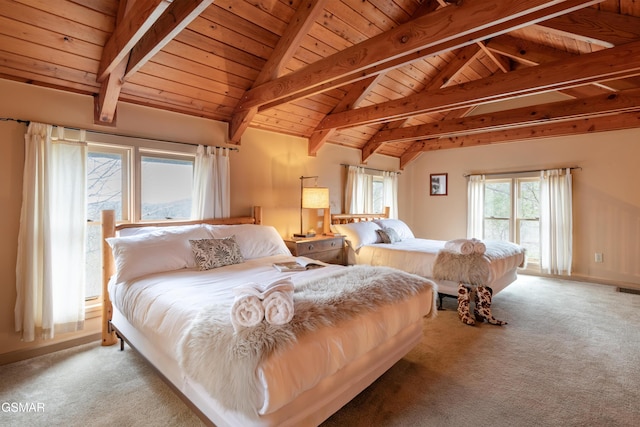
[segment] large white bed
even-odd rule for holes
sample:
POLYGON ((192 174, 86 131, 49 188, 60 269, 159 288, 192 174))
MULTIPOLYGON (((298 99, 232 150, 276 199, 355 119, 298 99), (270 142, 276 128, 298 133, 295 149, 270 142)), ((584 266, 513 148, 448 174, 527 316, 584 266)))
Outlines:
POLYGON ((232 225, 214 224, 152 225, 150 233, 138 225, 115 226, 112 210, 103 213, 105 275, 103 345, 117 343, 116 334, 143 355, 206 422, 220 426, 317 426, 355 396, 399 360, 421 340, 424 318, 436 315, 434 282, 395 269, 370 267, 329 265, 306 271, 283 273, 273 267, 273 263, 292 260, 291 254, 273 227, 261 225, 259 216, 229 219, 232 225), (262 321, 258 326, 235 329, 230 320, 231 308, 237 296, 234 292, 239 286, 251 283, 267 284, 288 278, 296 286, 293 295, 295 311, 291 321, 283 325, 275 325, 262 321), (242 261, 202 271, 190 257, 187 240, 226 238, 232 235, 242 255, 242 261))
MULTIPOLYGON (((332 214, 332 231, 345 236, 348 264, 355 265, 389 266, 433 280, 437 284, 439 296, 457 296, 459 283, 469 283, 469 268, 459 270, 445 270, 438 262, 444 260, 446 241, 416 238, 407 224, 400 220, 387 218, 387 213, 380 214, 332 214), (380 235, 381 229, 392 229, 398 239, 392 243, 384 243, 380 235)), ((526 262, 526 253, 523 247, 509 242, 483 241, 486 250, 480 257, 471 255, 466 258, 475 262, 475 266, 485 270, 478 283, 470 283, 475 286, 482 285, 490 288, 494 295, 516 280, 518 268, 524 267, 526 262)))

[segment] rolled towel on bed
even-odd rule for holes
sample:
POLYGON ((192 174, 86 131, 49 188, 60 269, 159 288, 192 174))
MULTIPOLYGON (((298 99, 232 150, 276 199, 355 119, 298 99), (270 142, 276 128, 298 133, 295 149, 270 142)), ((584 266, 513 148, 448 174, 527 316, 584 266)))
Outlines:
POLYGON ((231 322, 236 332, 241 328, 246 327, 251 327, 256 326, 261 323, 265 316, 265 312, 261 298, 256 295, 245 293, 247 294, 237 295, 231 309, 231 322))
POLYGON ((292 319, 294 311, 293 297, 294 287, 290 277, 286 277, 267 284, 260 284, 252 282, 235 287, 233 290, 236 295, 231 312, 231 319, 235 332, 240 328, 257 326, 265 318, 270 324, 279 325, 287 323, 292 319))
POLYGON ((471 255, 474 251, 474 245, 472 241, 468 239, 455 239, 446 242, 444 248, 446 250, 464 255, 471 255))
POLYGON ((269 323, 275 325, 281 325, 290 322, 293 317, 294 311, 293 297, 294 289, 294 285, 290 278, 283 278, 267 285, 264 292, 263 306, 265 311, 265 320, 269 323))
POLYGON ((473 252, 481 255, 485 253, 486 251, 486 247, 485 243, 480 240, 476 238, 472 238, 471 241, 473 244, 473 252))
POLYGON ((294 314, 294 310, 293 293, 284 291, 276 291, 271 293, 263 299, 264 314, 265 320, 272 325, 282 325, 291 321, 294 314))
POLYGON ((264 300, 272 293, 277 292, 281 292, 290 293, 292 297, 295 288, 290 277, 286 277, 275 281, 270 283, 263 287, 263 294, 262 296, 264 300))

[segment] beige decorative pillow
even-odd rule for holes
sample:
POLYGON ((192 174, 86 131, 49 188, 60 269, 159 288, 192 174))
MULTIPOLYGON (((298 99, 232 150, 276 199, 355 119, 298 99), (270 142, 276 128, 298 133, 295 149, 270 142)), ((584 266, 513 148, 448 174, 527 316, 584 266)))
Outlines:
POLYGON ((230 236, 222 239, 209 239, 189 240, 195 259, 196 263, 200 270, 207 270, 220 267, 244 262, 242 254, 234 236, 230 236))

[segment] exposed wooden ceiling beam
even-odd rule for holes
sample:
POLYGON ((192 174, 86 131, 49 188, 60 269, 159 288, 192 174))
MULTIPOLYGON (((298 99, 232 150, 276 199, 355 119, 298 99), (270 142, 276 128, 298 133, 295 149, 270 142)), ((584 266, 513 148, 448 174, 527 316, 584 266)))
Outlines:
POLYGON ((101 82, 106 79, 113 70, 130 52, 135 45, 151 27, 171 4, 170 0, 137 0, 134 7, 123 17, 122 21, 118 23, 112 35, 105 45, 97 76, 97 80, 101 82))
POLYGON ((138 71, 144 64, 185 28, 210 5, 213 3, 213 0, 174 0, 173 2, 144 35, 132 48, 126 71, 124 77, 125 80, 134 73, 138 71))
MULTIPOLYGON (((424 93, 453 85, 455 83, 457 75, 462 72, 469 63, 476 59, 478 55, 482 53, 482 48, 477 44, 472 44, 456 51, 453 59, 434 76, 427 84, 422 92, 424 93)), ((362 161, 364 162, 380 148, 383 144, 385 140, 379 140, 379 136, 380 132, 400 128, 406 123, 407 119, 400 119, 387 124, 367 141, 362 149, 362 161)))
MULTIPOLYGON (((99 92, 94 98, 94 122, 103 125, 115 125, 115 121, 117 105, 123 84, 122 78, 126 70, 129 54, 127 54, 122 59, 113 69, 108 75, 106 79, 101 82, 99 92)), ((125 16, 132 8, 136 0, 123 0, 119 3, 118 12, 116 18, 116 25, 124 20, 125 16)))
POLYGON ((425 94, 421 93, 404 98, 327 116, 317 129, 352 127, 456 108, 515 98, 520 96, 553 91, 610 79, 621 78, 640 74, 640 41, 564 60, 556 61, 552 63, 496 75, 486 78, 431 92, 425 94))
MULTIPOLYGON (((358 107, 360 103, 369 95, 371 91, 387 73, 381 73, 354 83, 344 98, 333 108, 332 113, 344 111, 358 107)), ((336 131, 336 129, 328 129, 319 131, 313 132, 309 138, 308 149, 308 155, 315 156, 320 149, 331 137, 336 131)), ((412 17, 414 19, 436 10, 439 6, 439 2, 434 1, 432 2, 425 2, 417 8, 412 17)), ((384 125, 397 127, 402 125, 403 121, 399 121, 392 124, 384 125)), ((363 148, 362 153, 362 163, 366 162, 368 156, 364 156, 365 151, 363 148)), ((373 152, 378 147, 372 147, 373 152)))
MULTIPOLYGON (((269 58, 254 82, 253 87, 276 79, 281 71, 282 67, 290 60, 299 46, 303 37, 306 35, 318 16, 323 10, 327 0, 305 0, 297 9, 285 32, 281 37, 269 58)), ((229 141, 238 144, 242 136, 258 111, 257 106, 249 108, 236 108, 232 117, 229 127, 229 141)))
MULTIPOLYGON (((116 113, 116 108, 124 81, 139 69, 214 1, 212 0, 185 0, 160 2, 156 0, 151 1, 141 0, 131 1, 127 2, 125 13, 120 13, 114 33, 105 46, 101 63, 105 68, 98 78, 102 83, 99 93, 94 102, 96 123, 105 124, 112 124, 116 113), (139 24, 140 28, 133 27, 139 24)), ((121 6, 126 2, 122 1, 121 6)))
MULTIPOLYGON (((334 108, 333 112, 345 111, 357 107, 359 103, 363 101, 372 89, 379 81, 384 76, 380 75, 373 76, 355 83, 347 93, 334 108)), ((326 143, 333 133, 335 133, 336 129, 328 129, 321 131, 313 132, 309 138, 308 149, 308 155, 315 156, 321 147, 326 143)))
POLYGON ((406 127, 378 132, 375 139, 380 142, 403 141, 429 138, 450 137, 481 132, 494 131, 508 127, 513 128, 534 125, 541 123, 574 119, 580 117, 593 117, 640 109, 640 88, 616 93, 596 96, 583 99, 554 102, 546 104, 495 112, 487 114, 406 127))
POLYGON ((436 149, 441 149, 495 144, 533 138, 542 138, 562 136, 635 128, 640 127, 640 111, 633 111, 610 116, 579 118, 574 120, 548 123, 541 123, 535 126, 516 128, 484 133, 445 138, 427 142, 421 151, 430 151, 436 149))
POLYGON ((239 111, 269 104, 275 106, 274 101, 283 100, 290 101, 297 96, 306 96, 350 83, 381 72, 410 63, 419 58, 441 53, 486 39, 506 32, 597 3, 603 0, 576 0, 556 1, 534 0, 502 0, 501 2, 467 1, 458 6, 448 6, 417 18, 382 34, 378 35, 287 75, 261 85, 249 91, 237 106, 239 111))
POLYGON ((607 116, 591 118, 584 118, 554 123, 543 123, 538 125, 462 136, 421 141, 412 145, 411 149, 404 153, 400 159, 400 169, 404 169, 409 162, 422 152, 447 149, 506 143, 530 139, 555 137, 627 129, 640 128, 640 112, 636 111, 607 116))
POLYGON ((598 10, 591 8, 587 8, 541 22, 537 26, 545 28, 548 32, 570 37, 574 39, 598 45, 607 48, 631 42, 640 39, 640 18, 598 10))

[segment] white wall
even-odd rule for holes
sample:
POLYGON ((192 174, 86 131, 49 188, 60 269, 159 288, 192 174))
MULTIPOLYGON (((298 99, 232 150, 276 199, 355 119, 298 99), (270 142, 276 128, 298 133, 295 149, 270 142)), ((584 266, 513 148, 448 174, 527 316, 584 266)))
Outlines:
POLYGON ((549 168, 565 166, 580 166, 582 170, 574 171, 573 183, 574 221, 574 246, 573 267, 574 275, 591 279, 640 285, 640 193, 635 186, 640 182, 638 162, 640 158, 640 130, 625 130, 577 136, 523 141, 504 144, 435 151, 423 153, 410 168, 413 192, 410 223, 417 234, 437 239, 448 239, 466 235, 466 191, 467 179, 462 176, 466 173, 510 171, 549 168), (432 197, 428 195, 429 173, 449 173, 449 197, 432 197), (594 252, 604 253, 604 263, 594 263, 594 252))

